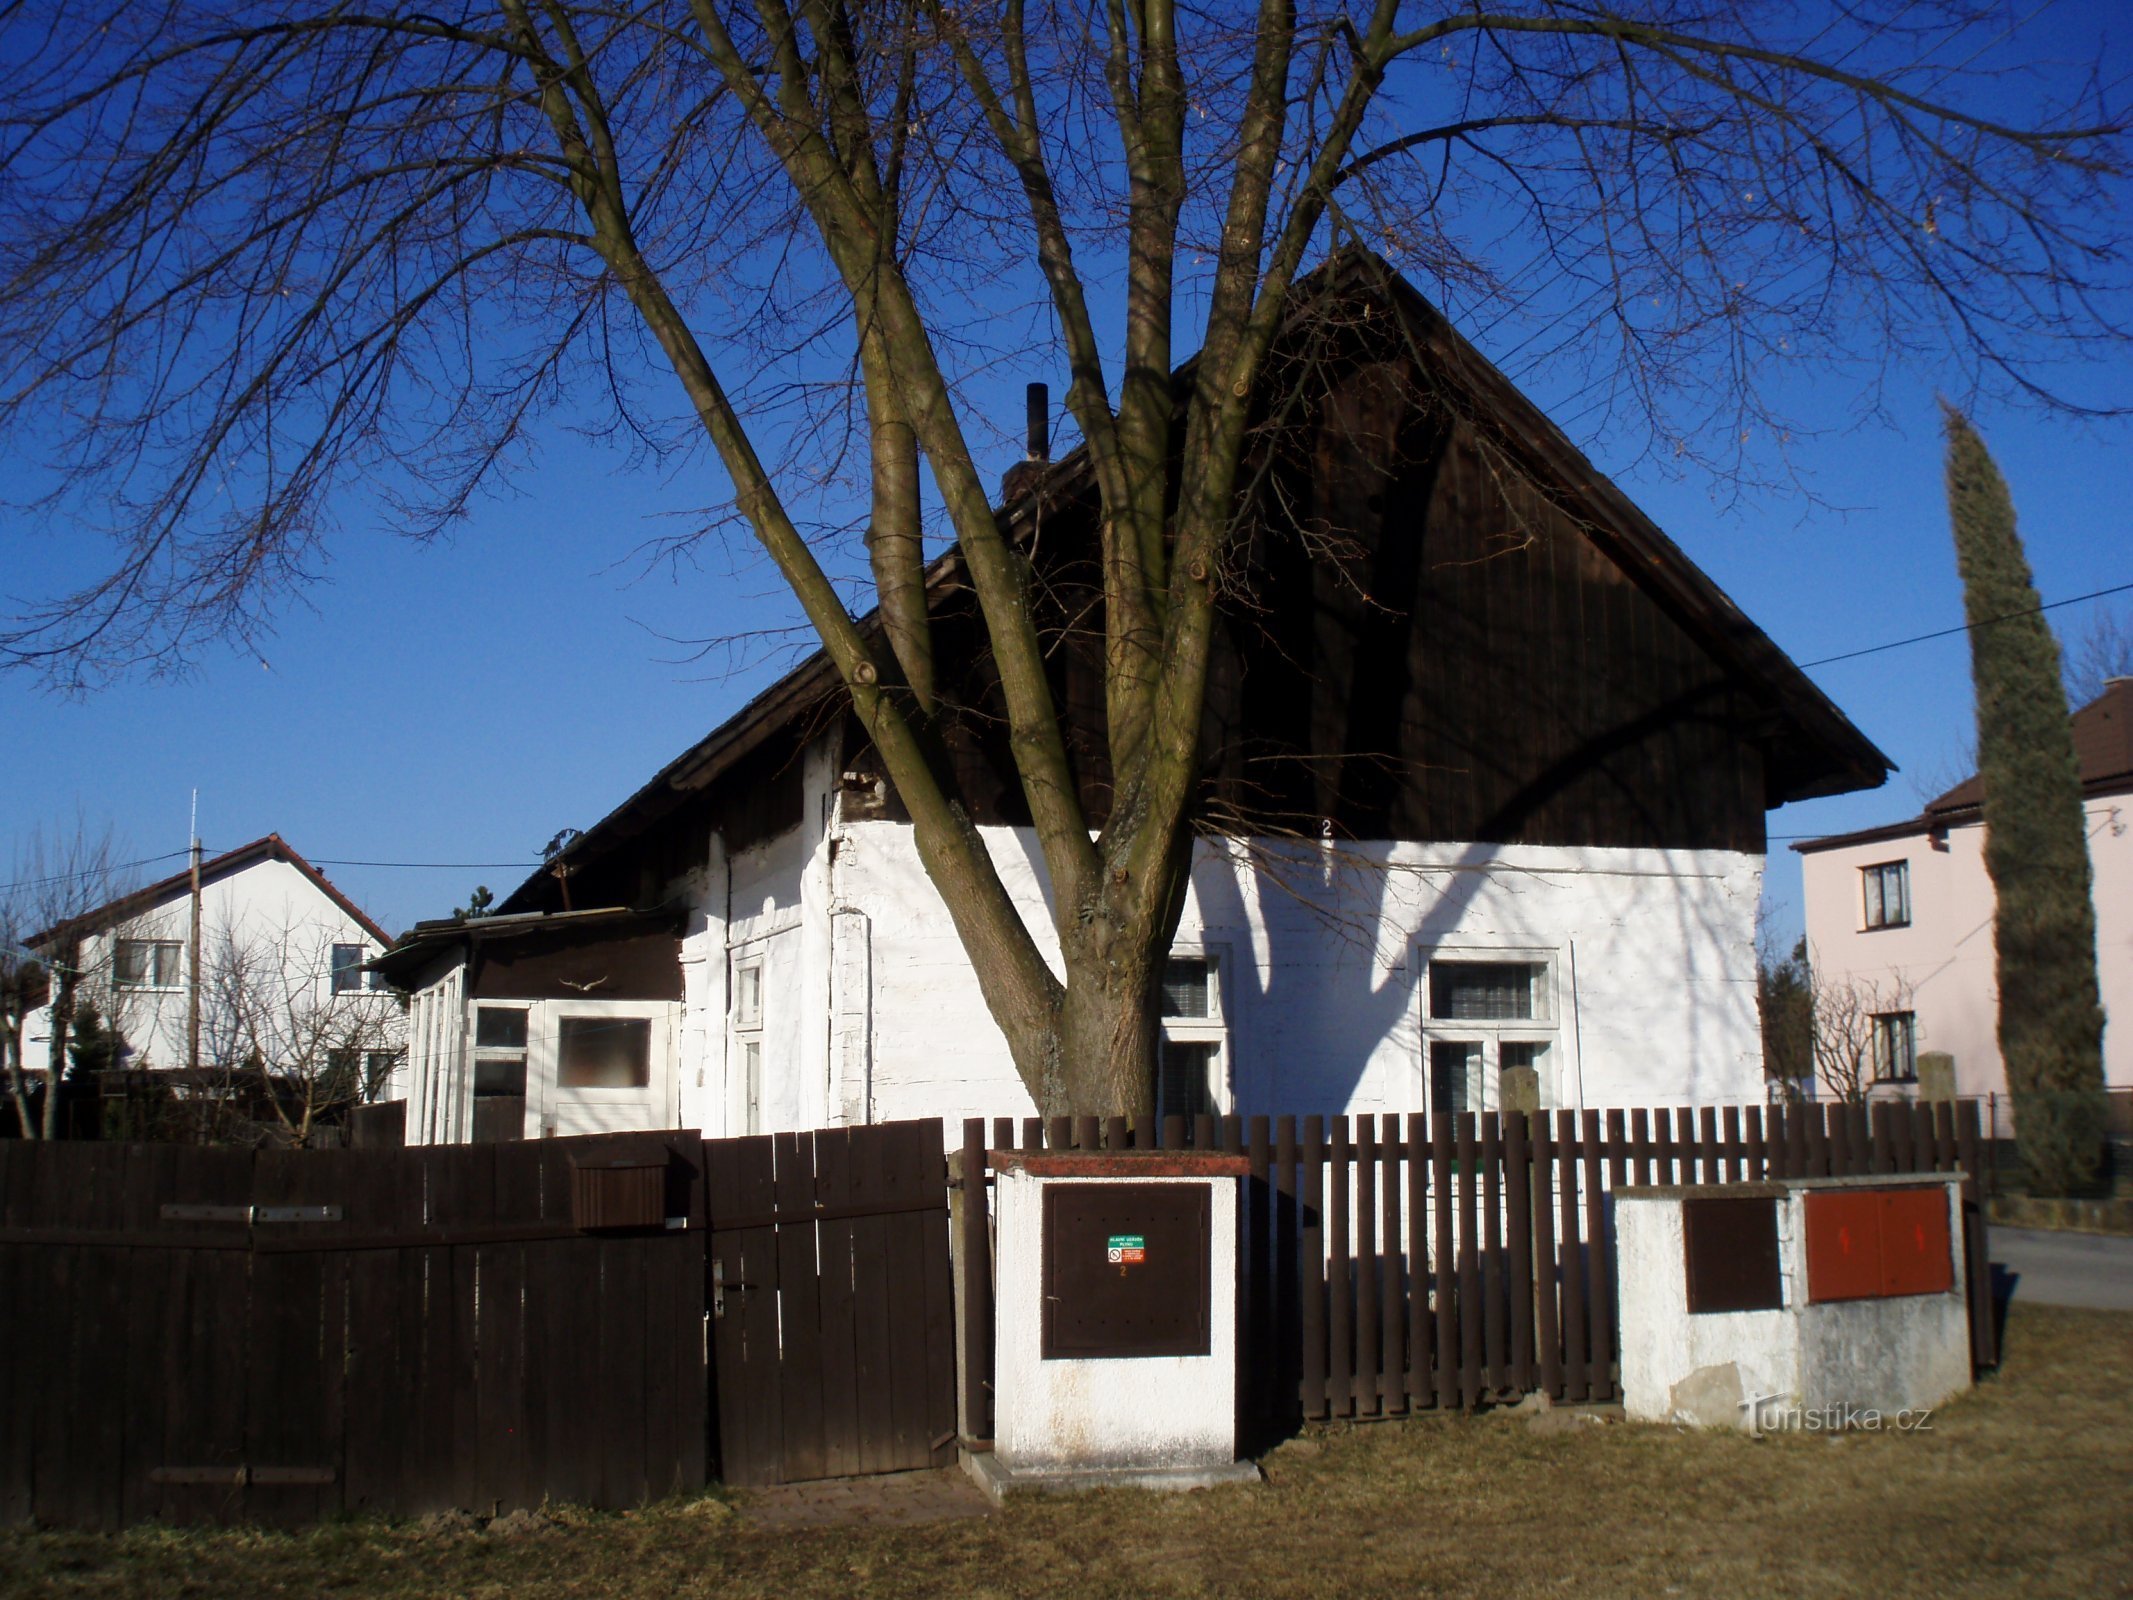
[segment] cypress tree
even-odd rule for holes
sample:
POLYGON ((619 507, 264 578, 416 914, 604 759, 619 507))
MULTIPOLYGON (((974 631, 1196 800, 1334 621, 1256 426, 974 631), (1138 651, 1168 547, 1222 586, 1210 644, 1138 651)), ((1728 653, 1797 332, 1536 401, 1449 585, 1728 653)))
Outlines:
POLYGON ((1947 494, 1971 643, 1987 868, 1994 890, 1999 1043, 2014 1103, 2019 1147, 2033 1193, 2063 1196, 2094 1183, 2102 1154, 2103 1078, 2092 878, 2079 773, 2056 641, 2042 615, 2006 485, 1971 422, 1952 406, 1945 406, 1947 494))

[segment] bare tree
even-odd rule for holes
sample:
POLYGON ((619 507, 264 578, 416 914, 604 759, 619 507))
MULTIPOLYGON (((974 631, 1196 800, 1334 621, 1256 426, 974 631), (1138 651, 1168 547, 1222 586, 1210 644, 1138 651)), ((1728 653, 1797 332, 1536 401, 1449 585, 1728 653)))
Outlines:
POLYGON ((1814 1075, 1824 1092, 1847 1103, 1864 1103, 1874 1083, 1890 1078, 1899 1064, 1889 1057, 1898 1040, 1915 1047, 1907 1031, 1912 1027, 1912 987, 1899 973, 1885 981, 1852 976, 1837 978, 1816 973, 1812 981, 1812 1054, 1814 1075))
POLYGON ((2070 706, 2077 711, 2102 695, 2111 678, 2133 678, 2133 608, 2098 608, 2080 634, 2065 643, 2063 672, 2070 706))
POLYGON ((242 1112, 248 1123, 263 1120, 277 1141, 306 1147, 348 1107, 376 1100, 383 1091, 400 1043, 400 1002, 388 992, 362 988, 335 992, 332 933, 294 925, 271 928, 253 921, 218 924, 203 940, 202 1041, 212 1083, 189 1085, 188 1097, 200 1099, 213 1124, 195 1131, 211 1140, 238 1137, 245 1132, 229 1113, 242 1112))
POLYGON ((408 533, 433 534, 519 461, 544 412, 617 437, 640 460, 709 447, 729 491, 704 536, 744 529, 784 580, 884 763, 1019 1070, 1043 1110, 1148 1114, 1153 1098, 1153 992, 1182 900, 1215 616, 1284 372, 1278 352, 1308 338, 1310 267, 1339 242, 1367 243, 1555 368, 1586 364, 1591 428, 1634 429, 1653 451, 1738 471, 1790 437, 1765 381, 1838 362, 1871 404, 1879 363, 1954 353, 1952 384, 2045 395, 2035 373, 2059 353, 2116 354, 2120 131, 2092 74, 2032 72, 1991 9, 1954 0, 1865 0, 1823 13, 1759 0, 1525 0, 1424 14, 1390 0, 1186 8, 1170 0, 950 5, 940 0, 497 0, 493 8, 83 1, 8 11, 0 147, 0 423, 44 463, 42 509, 112 538, 109 569, 21 618, 0 647, 69 686, 186 663, 207 639, 258 634, 277 600, 317 575, 344 485, 371 485, 408 533), (987 376, 1062 367, 1097 510, 1107 809, 1084 808, 1028 547, 995 512, 979 467, 987 376), (954 580, 974 592, 1022 792, 1050 878, 1063 970, 1053 970, 995 871, 945 753, 956 713, 935 669, 927 536, 957 541, 954 580), (865 499, 863 568, 842 556, 849 489, 865 499))
POLYGON ((127 1005, 112 983, 113 941, 97 937, 108 929, 97 913, 131 888, 130 870, 109 826, 97 830, 78 816, 72 824, 33 830, 15 854, 9 882, 0 892, 0 1052, 4 1052, 7 1083, 24 1137, 58 1137, 61 1084, 67 1064, 72 1023, 79 1004, 92 1000, 106 1026, 122 1031, 127 1005), (48 1003, 50 1007, 50 1035, 39 1109, 32 1110, 33 1089, 23 1050, 27 1017, 48 1003))

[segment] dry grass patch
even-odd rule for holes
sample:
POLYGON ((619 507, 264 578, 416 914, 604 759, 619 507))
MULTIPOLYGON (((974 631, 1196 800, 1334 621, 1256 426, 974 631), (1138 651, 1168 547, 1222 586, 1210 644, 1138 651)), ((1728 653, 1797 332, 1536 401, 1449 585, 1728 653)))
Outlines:
POLYGON ((139 1529, 116 1537, 21 1533, 0 1544, 0 1593, 78 1596, 456 1595, 538 1600, 551 1596, 953 1596, 1435 1595, 1458 1596, 2133 1596, 2133 1316, 2023 1308, 2012 1318, 2004 1372, 1936 1417, 1928 1433, 1749 1439, 1618 1425, 1542 1433, 1505 1414, 1326 1429, 1269 1455, 1265 1485, 1171 1497, 1121 1492, 1013 1504, 994 1518, 908 1529, 765 1529, 748 1526, 719 1495, 620 1516, 521 1516, 508 1531, 353 1522, 292 1534, 139 1529))

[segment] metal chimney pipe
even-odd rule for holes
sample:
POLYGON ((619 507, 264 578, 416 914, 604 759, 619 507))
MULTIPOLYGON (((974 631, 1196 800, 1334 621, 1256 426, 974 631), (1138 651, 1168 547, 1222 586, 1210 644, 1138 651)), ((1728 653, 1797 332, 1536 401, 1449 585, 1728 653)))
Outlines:
POLYGON ((1049 458, 1049 419, 1048 386, 1040 381, 1026 385, 1027 426, 1027 459, 1033 462, 1047 462, 1049 458))

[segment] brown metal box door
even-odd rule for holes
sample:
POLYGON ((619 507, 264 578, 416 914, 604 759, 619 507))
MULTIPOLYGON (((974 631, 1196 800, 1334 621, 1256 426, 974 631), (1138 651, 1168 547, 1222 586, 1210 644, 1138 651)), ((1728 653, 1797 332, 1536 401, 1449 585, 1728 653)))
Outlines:
POLYGON ((1043 1192, 1042 1355, 1045 1360, 1207 1355, 1211 1348, 1211 1188, 1205 1183, 1070 1182, 1049 1184, 1043 1192))
POLYGON ((1682 1202, 1687 1304, 1690 1314, 1703 1314, 1782 1309, 1782 1295, 1775 1196, 1693 1198, 1682 1202))

